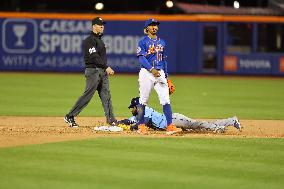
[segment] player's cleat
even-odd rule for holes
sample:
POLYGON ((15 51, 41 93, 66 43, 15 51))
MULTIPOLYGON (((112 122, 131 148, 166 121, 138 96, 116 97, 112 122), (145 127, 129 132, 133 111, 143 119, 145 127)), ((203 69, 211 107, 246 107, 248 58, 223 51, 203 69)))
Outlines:
POLYGON ((64 118, 64 121, 69 124, 70 127, 75 128, 79 127, 79 125, 75 122, 74 117, 75 116, 70 116, 66 115, 64 118))
POLYGON ((175 125, 171 124, 168 126, 167 125, 166 133, 167 135, 171 135, 177 133, 182 132, 182 129, 181 128, 177 128, 175 125))
POLYGON ((240 131, 241 131, 241 125, 237 117, 235 116, 234 115, 235 122, 234 123, 234 127, 240 131))
POLYGON ((146 134, 148 129, 147 130, 147 126, 144 124, 140 124, 138 127, 137 133, 138 132, 140 134, 146 134))
POLYGON ((117 120, 113 120, 115 121, 111 121, 106 124, 109 124, 111 126, 118 126, 118 124, 117 120))

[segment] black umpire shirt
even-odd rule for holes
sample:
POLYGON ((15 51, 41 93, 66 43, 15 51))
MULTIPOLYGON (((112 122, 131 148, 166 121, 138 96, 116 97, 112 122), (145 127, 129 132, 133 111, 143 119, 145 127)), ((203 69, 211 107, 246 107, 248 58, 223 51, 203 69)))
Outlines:
POLYGON ((85 67, 88 68, 101 68, 105 69, 108 67, 107 65, 106 48, 104 43, 101 38, 102 36, 103 35, 94 34, 96 33, 92 32, 91 33, 83 42, 84 55, 85 67))

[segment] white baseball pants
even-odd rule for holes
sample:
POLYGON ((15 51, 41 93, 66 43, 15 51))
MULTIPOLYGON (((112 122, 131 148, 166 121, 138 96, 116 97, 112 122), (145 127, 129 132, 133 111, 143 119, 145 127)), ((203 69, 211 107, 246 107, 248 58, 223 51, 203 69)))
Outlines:
POLYGON ((152 73, 150 73, 147 69, 143 68, 142 68, 139 73, 139 80, 138 78, 139 86, 139 90, 140 96, 139 103, 145 105, 147 105, 150 94, 153 88, 154 88, 158 95, 159 99, 161 105, 170 104, 169 91, 166 77, 164 71, 162 70, 159 71, 161 76, 156 78, 154 77, 152 73))

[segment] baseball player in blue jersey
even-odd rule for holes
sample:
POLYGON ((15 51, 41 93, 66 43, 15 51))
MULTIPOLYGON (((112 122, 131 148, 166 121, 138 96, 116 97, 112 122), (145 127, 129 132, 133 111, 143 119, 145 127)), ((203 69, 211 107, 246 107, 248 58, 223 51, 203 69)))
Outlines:
POLYGON ((138 82, 139 82, 139 92, 140 98, 138 108, 138 133, 145 134, 147 131, 146 123, 144 118, 145 110, 150 94, 153 88, 154 88, 158 95, 160 103, 163 107, 163 111, 166 119, 166 134, 171 134, 181 132, 181 129, 172 124, 172 112, 170 102, 169 91, 167 81, 168 74, 167 71, 167 63, 165 59, 165 53, 166 45, 165 41, 157 36, 158 26, 160 24, 157 20, 153 19, 149 19, 145 21, 144 29, 145 37, 139 41, 137 51, 137 56, 141 65, 138 82))
MULTIPOLYGON (((210 121, 198 121, 185 116, 179 113, 173 113, 172 116, 173 120, 172 118, 173 124, 177 127, 182 129, 183 130, 200 130, 204 129, 215 132, 220 133, 221 133, 225 132, 227 127, 229 126, 233 126, 240 131, 241 131, 241 125, 236 116, 230 118, 217 120, 209 122, 210 121)), ((144 117, 145 125, 153 129, 166 130, 167 126, 167 121, 165 115, 160 113, 151 108, 147 106, 145 108, 145 113, 144 117)), ((132 99, 128 108, 131 109, 133 116, 127 119, 119 121, 119 123, 122 123, 126 125, 131 125, 131 129, 133 130, 137 129, 138 117, 137 105, 138 107, 139 105, 139 97, 137 97, 132 99)))

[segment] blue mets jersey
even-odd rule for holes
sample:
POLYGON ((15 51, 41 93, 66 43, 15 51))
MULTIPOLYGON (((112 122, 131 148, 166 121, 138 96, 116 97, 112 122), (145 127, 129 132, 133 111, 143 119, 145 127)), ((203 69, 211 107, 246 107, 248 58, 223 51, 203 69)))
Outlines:
MULTIPOLYGON (((145 36, 144 38, 139 41, 137 51, 137 56, 143 56, 146 58, 150 65, 150 68, 153 67, 158 70, 163 69, 166 74, 167 72, 167 63, 165 60, 165 55, 164 53, 166 44, 164 40, 159 38, 152 39, 148 36, 145 36)), ((141 67, 144 68, 148 69, 145 65, 141 64, 141 67)))
MULTIPOLYGON (((166 129, 167 125, 167 123, 165 115, 158 112, 151 108, 147 106, 145 108, 145 113, 144 117, 146 126, 147 124, 147 123, 151 122, 153 126, 162 129, 166 129)), ((138 122, 137 117, 133 116, 128 119, 136 124, 138 122)))

